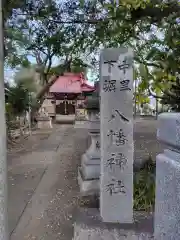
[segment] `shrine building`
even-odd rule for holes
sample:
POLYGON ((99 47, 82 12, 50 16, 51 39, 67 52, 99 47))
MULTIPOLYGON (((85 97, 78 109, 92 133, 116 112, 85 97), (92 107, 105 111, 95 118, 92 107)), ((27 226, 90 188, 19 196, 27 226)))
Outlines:
POLYGON ((64 75, 58 77, 49 89, 49 92, 46 94, 45 99, 42 105, 43 109, 44 107, 48 113, 50 117, 55 118, 57 114, 58 115, 72 115, 76 114, 76 109, 79 108, 83 108, 84 102, 87 96, 91 94, 95 89, 95 87, 89 85, 83 73, 64 73, 64 75))

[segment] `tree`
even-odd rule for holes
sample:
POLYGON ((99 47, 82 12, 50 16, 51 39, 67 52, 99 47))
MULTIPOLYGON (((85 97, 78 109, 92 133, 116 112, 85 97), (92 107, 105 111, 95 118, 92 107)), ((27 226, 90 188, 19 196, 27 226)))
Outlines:
POLYGON ((32 0, 31 0, 20 8, 15 10, 10 16, 6 22, 7 26, 6 37, 6 42, 9 48, 7 49, 11 49, 10 53, 7 57, 7 63, 14 67, 18 65, 29 66, 28 56, 32 56, 36 61, 37 65, 37 69, 41 75, 41 79, 44 84, 48 82, 49 72, 51 68, 54 58, 60 58, 60 61, 67 65, 68 65, 70 60, 79 54, 79 52, 83 50, 84 32, 85 30, 82 28, 76 28, 76 27, 57 23, 49 20, 56 17, 61 18, 62 13, 59 9, 56 1, 52 1, 48 3, 48 5, 46 1, 41 0, 36 3, 32 0))
POLYGON ((80 58, 81 53, 85 51, 84 44, 86 43, 85 32, 87 32, 85 28, 78 28, 72 25, 66 25, 57 23, 53 21, 49 21, 49 18, 54 18, 59 17, 63 14, 58 7, 56 1, 52 1, 48 4, 42 0, 37 3, 31 0, 25 5, 23 4, 18 7, 8 15, 7 28, 6 43, 10 43, 7 49, 11 49, 10 53, 6 58, 7 64, 14 68, 18 66, 20 69, 16 74, 15 81, 22 85, 30 91, 34 92, 38 103, 43 101, 42 97, 55 80, 57 75, 61 75, 66 71, 72 71, 76 72, 80 71, 84 72, 88 64, 85 64, 81 57, 80 58), (59 61, 61 63, 55 69, 53 66, 53 60, 59 61), (33 57, 36 62, 33 66, 29 61, 29 56, 33 57), (40 82, 37 80, 39 76, 40 82))
POLYGON ((171 84, 170 88, 169 91, 166 91, 164 93, 162 98, 160 102, 161 104, 170 106, 173 111, 180 112, 180 79, 177 77, 175 82, 171 84), (170 94, 171 93, 170 95, 169 92, 170 90, 170 94))
POLYGON ((140 53, 137 60, 143 64, 141 68, 141 73, 142 79, 144 83, 144 88, 148 89, 150 95, 154 97, 159 101, 163 102, 165 104, 172 104, 174 109, 180 109, 178 106, 179 104, 179 94, 178 89, 179 82, 178 78, 180 69, 180 52, 179 50, 180 36, 179 32, 180 28, 176 17, 172 16, 169 16, 169 22, 164 24, 166 25, 161 30, 161 37, 158 38, 157 36, 151 35, 148 41, 143 45, 141 45, 141 51, 143 48, 142 57, 140 53))
POLYGON ((43 84, 48 83, 48 79, 53 71, 52 67, 52 57, 58 57, 64 69, 69 70, 73 59, 79 58, 79 52, 84 53, 90 53, 91 57, 101 46, 110 47, 117 47, 121 45, 134 47, 136 63, 145 66, 146 76, 140 76, 141 82, 141 91, 144 97, 150 95, 160 99, 165 98, 165 93, 169 96, 174 95, 168 89, 175 81, 179 68, 179 44, 180 40, 178 19, 179 15, 180 7, 178 0, 167 1, 151 0, 123 0, 118 3, 98 0, 96 1, 65 1, 58 4, 54 1, 46 2, 41 0, 36 3, 31 0, 25 5, 19 5, 19 8, 9 14, 8 23, 9 28, 12 38, 13 46, 23 49, 22 54, 15 54, 18 58, 16 62, 21 64, 28 65, 27 54, 34 55, 43 84))
POLYGON ((28 109, 29 103, 28 92, 24 87, 22 84, 17 84, 17 85, 10 87, 9 88, 8 94, 6 96, 6 103, 8 103, 11 107, 13 111, 14 116, 20 116, 24 111, 28 109))

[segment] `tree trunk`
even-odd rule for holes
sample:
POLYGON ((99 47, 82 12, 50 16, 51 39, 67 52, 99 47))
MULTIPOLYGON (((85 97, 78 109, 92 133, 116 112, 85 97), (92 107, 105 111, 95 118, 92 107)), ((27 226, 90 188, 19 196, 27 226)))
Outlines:
POLYGON ((57 77, 58 76, 52 76, 49 80, 47 84, 37 93, 36 98, 40 100, 49 89, 54 82, 56 81, 57 77))
POLYGON ((31 115, 33 119, 35 114, 38 111, 42 104, 44 99, 43 96, 44 98, 45 93, 49 91, 49 89, 56 80, 57 78, 57 76, 54 76, 50 77, 50 78, 47 84, 44 86, 43 87, 36 95, 37 102, 38 100, 39 102, 40 103, 36 106, 34 106, 31 110, 31 115))

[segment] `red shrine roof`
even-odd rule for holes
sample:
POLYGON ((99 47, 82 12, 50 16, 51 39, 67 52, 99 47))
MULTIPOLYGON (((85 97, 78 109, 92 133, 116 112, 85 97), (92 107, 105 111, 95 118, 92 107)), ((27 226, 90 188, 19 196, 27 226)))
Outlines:
POLYGON ((92 86, 90 86, 82 73, 64 73, 64 75, 63 76, 59 76, 53 85, 50 87, 49 92, 52 93, 74 93, 91 92, 95 90, 96 89, 92 86))

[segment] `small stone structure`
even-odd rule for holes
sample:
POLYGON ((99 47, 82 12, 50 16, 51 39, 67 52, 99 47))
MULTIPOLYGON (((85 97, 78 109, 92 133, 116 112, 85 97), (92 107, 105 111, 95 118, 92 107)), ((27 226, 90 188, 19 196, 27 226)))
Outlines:
POLYGON ((88 97, 87 99, 87 103, 86 108, 88 112, 88 126, 89 134, 91 138, 91 144, 89 148, 86 152, 82 157, 81 162, 81 167, 78 172, 78 180, 80 188, 81 195, 85 196, 94 195, 98 195, 99 193, 99 188, 100 166, 100 121, 98 113, 99 113, 99 98, 98 93, 94 92, 93 95, 88 97))
POLYGON ((158 118, 158 126, 157 137, 159 141, 166 145, 166 148, 162 154, 157 155, 156 162, 156 189, 155 212, 155 221, 154 225, 155 231, 154 235, 156 240, 175 240, 180 239, 180 113, 161 113, 158 118))
POLYGON ((38 117, 36 118, 37 120, 37 127, 40 129, 45 129, 54 127, 52 125, 52 121, 51 117, 49 117, 48 113, 45 108, 41 108, 39 111, 38 117))

